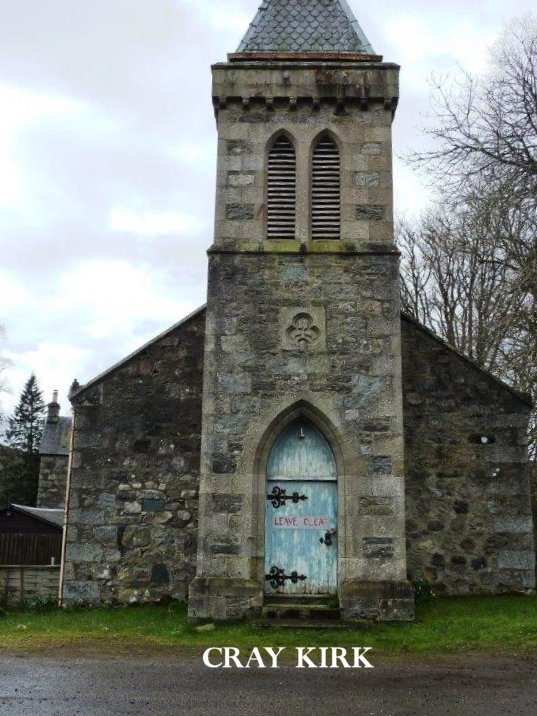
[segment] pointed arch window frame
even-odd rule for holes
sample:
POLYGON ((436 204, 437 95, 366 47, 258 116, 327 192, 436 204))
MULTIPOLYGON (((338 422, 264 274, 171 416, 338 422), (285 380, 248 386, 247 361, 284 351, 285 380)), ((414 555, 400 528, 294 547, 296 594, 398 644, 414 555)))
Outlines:
POLYGON ((270 240, 295 240, 297 229, 297 149, 295 140, 290 133, 284 130, 277 130, 267 142, 266 155, 265 188, 265 236, 270 240), (292 149, 292 162, 289 153, 286 157, 282 139, 286 142, 288 149, 292 149), (280 143, 280 151, 274 150, 280 143), (283 192, 281 196, 276 196, 279 191, 283 192))
POLYGON ((310 190, 309 213, 310 235, 312 240, 331 241, 341 239, 342 208, 341 187, 341 151, 340 142, 336 135, 328 129, 324 129, 312 140, 310 158, 310 190), (319 147, 324 141, 325 147, 322 152, 318 152, 319 147), (335 151, 329 153, 327 144, 331 144, 335 151))

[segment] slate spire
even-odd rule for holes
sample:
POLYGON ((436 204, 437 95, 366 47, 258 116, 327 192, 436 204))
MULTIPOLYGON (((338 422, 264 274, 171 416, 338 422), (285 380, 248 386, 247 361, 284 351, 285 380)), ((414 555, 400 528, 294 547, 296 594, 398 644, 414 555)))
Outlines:
POLYGON ((238 48, 237 52, 271 52, 302 53, 307 52, 328 53, 354 53, 368 55, 376 54, 360 26, 346 0, 263 0, 257 14, 238 48))

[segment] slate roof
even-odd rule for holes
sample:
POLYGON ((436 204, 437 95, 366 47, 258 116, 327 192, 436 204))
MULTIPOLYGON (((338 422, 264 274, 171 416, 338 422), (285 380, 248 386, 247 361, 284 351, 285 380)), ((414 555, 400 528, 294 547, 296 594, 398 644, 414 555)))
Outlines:
POLYGON ((40 455, 69 455, 69 450, 70 438, 72 423, 71 417, 59 417, 57 422, 45 422, 41 441, 40 450, 40 455))
POLYGON ((11 504, 10 507, 22 513, 27 514, 37 519, 61 528, 63 527, 64 515, 64 509, 37 508, 24 506, 15 504, 11 504))
POLYGON ((355 17, 346 0, 264 0, 239 47, 237 52, 325 52, 375 54, 373 49, 355 17))
POLYGON ((457 356, 469 365, 494 382, 501 388, 512 394, 516 398, 530 407, 533 408, 533 401, 531 395, 520 391, 477 363, 477 362, 451 345, 432 330, 407 313, 401 311, 401 319, 406 322, 412 324, 423 333, 427 335, 436 342, 457 356))

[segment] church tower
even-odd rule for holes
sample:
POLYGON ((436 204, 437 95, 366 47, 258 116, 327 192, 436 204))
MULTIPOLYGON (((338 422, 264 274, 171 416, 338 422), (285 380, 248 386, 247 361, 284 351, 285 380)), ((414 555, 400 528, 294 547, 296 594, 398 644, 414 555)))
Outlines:
POLYGON ((214 245, 210 248, 204 379, 198 560, 196 577, 190 587, 189 608, 191 618, 235 619, 258 611, 269 602, 337 596, 344 618, 412 619, 413 599, 406 568, 399 281, 399 254, 394 244, 391 127, 398 99, 398 66, 376 55, 345 0, 264 0, 237 52, 213 67, 213 98, 219 137, 214 245))

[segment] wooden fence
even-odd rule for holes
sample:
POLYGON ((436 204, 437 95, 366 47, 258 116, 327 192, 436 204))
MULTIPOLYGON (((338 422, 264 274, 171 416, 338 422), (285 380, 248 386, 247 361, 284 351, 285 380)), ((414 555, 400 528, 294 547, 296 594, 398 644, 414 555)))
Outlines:
POLYGON ((61 553, 62 534, 60 530, 56 533, 47 533, 43 534, 31 533, 0 533, 0 565, 48 565, 60 563, 61 553))
POLYGON ((59 565, 53 566, 7 565, 0 565, 0 604, 6 607, 15 608, 23 605, 26 601, 36 598, 44 598, 50 595, 57 596, 59 585, 60 569, 59 565))

